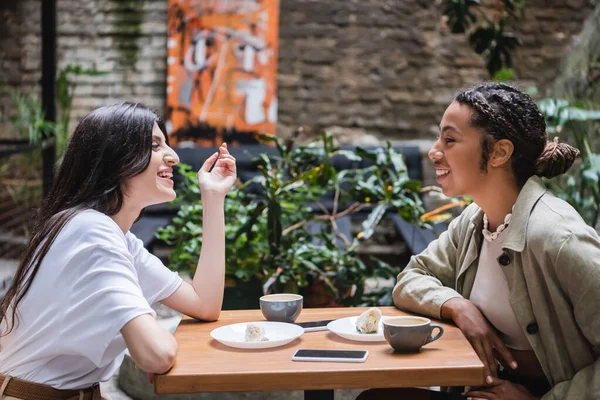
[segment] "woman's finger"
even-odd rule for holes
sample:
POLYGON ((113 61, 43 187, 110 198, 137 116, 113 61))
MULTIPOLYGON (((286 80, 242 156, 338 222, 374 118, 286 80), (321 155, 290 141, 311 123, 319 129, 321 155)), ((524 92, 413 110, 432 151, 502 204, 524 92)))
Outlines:
POLYGON ((518 366, 516 361, 513 356, 511 352, 498 337, 497 339, 494 347, 501 357, 512 369, 516 369, 518 366))
POLYGON ((235 161, 235 159, 232 155, 228 154, 225 154, 221 153, 221 156, 218 158, 222 160, 224 159, 231 160, 235 161))
POLYGON ((490 386, 499 386, 499 385, 507 383, 508 381, 498 378, 493 378, 493 380, 490 386))
POLYGON ((496 398, 493 394, 484 392, 471 392, 474 394, 467 393, 466 395, 468 400, 488 400, 496 398))
POLYGON ((235 176, 237 175, 235 163, 228 161, 219 161, 215 169, 219 169, 218 170, 221 174, 235 176))
POLYGON ((216 152, 212 155, 205 161, 200 169, 200 171, 208 172, 216 160, 219 153, 217 152, 216 152))
MULTIPOLYGON (((495 357, 494 358, 492 343, 491 345, 490 341, 484 339, 483 343, 483 347, 485 352, 486 358, 489 365, 489 369, 491 374, 491 378, 493 379, 493 377, 497 377, 497 367, 495 357)), ((492 380, 486 378, 487 383, 490 384, 492 383, 492 380)))
POLYGON ((492 378, 490 367, 488 364, 488 360, 484 350, 483 348, 483 344, 479 341, 474 341, 476 342, 472 343, 474 349, 476 353, 484 365, 484 371, 486 379, 486 382, 490 382, 492 378))
POLYGON ((221 147, 220 145, 220 149, 222 153, 223 154, 230 154, 228 150, 227 145, 226 143, 222 143, 221 147))
POLYGON ((222 167, 223 165, 223 164, 229 167, 235 167, 236 164, 234 160, 228 159, 219 159, 217 163, 217 166, 222 167))
POLYGON ((495 394, 493 392, 485 390, 472 390, 462 394, 464 396, 468 399, 476 400, 481 399, 492 399, 496 398, 495 394))

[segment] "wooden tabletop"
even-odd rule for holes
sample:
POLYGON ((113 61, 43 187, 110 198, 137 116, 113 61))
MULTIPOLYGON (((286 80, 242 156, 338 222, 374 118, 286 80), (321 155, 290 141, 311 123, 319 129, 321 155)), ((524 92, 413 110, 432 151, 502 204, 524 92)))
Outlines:
MULTIPOLYGON (((485 382, 483 365, 461 331, 453 325, 442 323, 445 330, 443 337, 423 347, 419 353, 409 354, 396 353, 386 342, 359 342, 346 340, 328 331, 306 332, 298 339, 282 347, 250 350, 228 347, 211 338, 209 333, 217 327, 242 322, 265 321, 260 310, 222 311, 219 321, 208 323, 200 322, 187 318, 182 320, 175 333, 179 348, 174 367, 166 374, 155 377, 155 390, 157 394, 244 391, 315 390, 329 389, 480 385, 485 382), (295 362, 290 359, 295 351, 300 348, 323 349, 350 349, 369 350, 368 360, 363 363, 310 362, 295 362)), ((367 308, 328 308, 324 309, 304 309, 297 322, 340 318, 358 315, 367 308)), ((410 315, 393 307, 381 307, 384 316, 410 315)))

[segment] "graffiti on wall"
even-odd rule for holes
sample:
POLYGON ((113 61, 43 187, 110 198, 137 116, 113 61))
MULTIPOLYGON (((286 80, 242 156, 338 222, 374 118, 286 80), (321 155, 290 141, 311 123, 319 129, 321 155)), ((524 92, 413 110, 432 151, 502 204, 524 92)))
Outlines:
POLYGON ((215 145, 223 141, 243 143, 256 142, 256 133, 274 135, 277 116, 276 80, 277 66, 277 44, 279 17, 279 0, 169 0, 168 46, 167 107, 166 124, 170 137, 175 142, 190 141, 200 145, 215 145))

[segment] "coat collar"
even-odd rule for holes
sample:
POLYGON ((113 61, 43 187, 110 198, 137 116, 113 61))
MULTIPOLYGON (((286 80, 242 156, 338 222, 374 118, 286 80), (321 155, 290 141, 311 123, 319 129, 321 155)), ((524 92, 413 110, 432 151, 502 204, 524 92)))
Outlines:
MULTIPOLYGON (((510 229, 507 230, 503 248, 512 250, 517 252, 521 252, 525 248, 527 226, 533 209, 540 198, 545 194, 547 190, 541 178, 533 176, 527 180, 520 192, 514 207, 510 223, 510 229)), ((473 224, 477 227, 483 227, 483 211, 479 208, 470 219, 473 224)))

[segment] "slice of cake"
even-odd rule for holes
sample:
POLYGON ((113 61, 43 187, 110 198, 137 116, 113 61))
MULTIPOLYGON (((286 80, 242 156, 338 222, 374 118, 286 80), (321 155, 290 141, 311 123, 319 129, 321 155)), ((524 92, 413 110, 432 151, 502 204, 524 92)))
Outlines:
POLYGON ((267 341, 270 340, 266 337, 264 328, 261 326, 253 324, 247 324, 245 332, 245 342, 254 342, 267 341))
POLYGON ((359 332, 369 334, 373 333, 377 333, 378 329, 379 323, 382 317, 382 312, 378 308, 374 307, 361 314, 358 318, 356 322, 356 328, 359 332))

